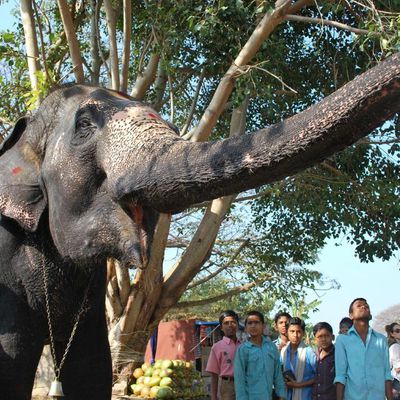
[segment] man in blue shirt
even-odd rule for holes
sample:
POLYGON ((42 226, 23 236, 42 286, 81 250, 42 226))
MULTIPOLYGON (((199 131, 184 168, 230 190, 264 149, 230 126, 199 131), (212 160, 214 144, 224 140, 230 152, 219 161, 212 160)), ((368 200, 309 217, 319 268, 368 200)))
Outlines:
POLYGON ((350 304, 349 311, 349 315, 353 322, 353 326, 349 330, 347 335, 339 335, 335 344, 335 360, 336 374, 335 379, 337 395, 337 400, 384 400, 386 395, 386 400, 392 400, 392 379, 390 371, 388 348, 386 337, 372 329, 369 325, 371 318, 370 308, 366 300, 362 298, 357 298, 350 304))
POLYGON ((250 335, 250 339, 241 345, 235 354, 234 365, 234 379, 236 396, 236 400, 271 400, 273 388, 277 397, 282 400, 286 398, 286 392, 280 364, 280 359, 278 351, 275 345, 263 336, 264 326, 264 318, 263 314, 257 311, 252 311, 247 314, 245 322, 246 331, 250 335))

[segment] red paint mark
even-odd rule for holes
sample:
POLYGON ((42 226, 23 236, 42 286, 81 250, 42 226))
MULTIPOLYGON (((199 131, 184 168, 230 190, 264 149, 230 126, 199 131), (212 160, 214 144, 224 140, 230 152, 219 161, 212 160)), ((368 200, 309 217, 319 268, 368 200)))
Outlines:
POLYGON ((148 115, 149 117, 154 119, 158 119, 158 116, 152 113, 148 113, 148 115))
POLYGON ((125 98, 129 100, 131 99, 131 97, 125 93, 120 91, 117 91, 117 92, 120 96, 125 98))
POLYGON ((22 170, 23 169, 19 166, 12 169, 12 174, 15 175, 19 174, 22 170))

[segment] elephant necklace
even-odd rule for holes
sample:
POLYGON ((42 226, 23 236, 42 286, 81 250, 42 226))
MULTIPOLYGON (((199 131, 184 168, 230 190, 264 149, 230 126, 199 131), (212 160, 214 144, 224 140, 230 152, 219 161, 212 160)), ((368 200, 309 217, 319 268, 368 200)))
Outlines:
POLYGON ((59 365, 57 366, 53 332, 52 327, 48 289, 48 283, 46 265, 43 251, 42 253, 42 263, 44 288, 46 307, 46 313, 48 325, 51 351, 53 360, 55 377, 54 381, 51 384, 48 396, 54 399, 64 397, 60 376, 61 370, 72 343, 75 334, 79 323, 80 318, 85 308, 90 286, 94 276, 94 273, 92 272, 88 285, 86 288, 81 306, 76 316, 75 322, 73 327, 65 350, 59 365))

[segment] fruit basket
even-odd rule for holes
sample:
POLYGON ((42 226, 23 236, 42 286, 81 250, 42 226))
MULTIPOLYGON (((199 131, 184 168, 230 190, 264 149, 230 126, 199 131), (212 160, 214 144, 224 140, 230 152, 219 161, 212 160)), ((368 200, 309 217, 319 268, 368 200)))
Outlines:
POLYGON ((205 383, 201 376, 200 372, 196 370, 193 363, 181 360, 156 360, 152 366, 150 363, 144 363, 141 367, 134 370, 128 386, 128 394, 120 399, 135 399, 139 400, 148 399, 173 399, 180 400, 185 399, 206 400, 208 397, 205 383))

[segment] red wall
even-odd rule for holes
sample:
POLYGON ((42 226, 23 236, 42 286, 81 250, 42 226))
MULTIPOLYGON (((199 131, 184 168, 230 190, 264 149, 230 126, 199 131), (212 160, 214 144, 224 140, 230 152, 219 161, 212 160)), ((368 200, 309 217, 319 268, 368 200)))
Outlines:
MULTIPOLYGON (((174 320, 160 323, 158 329, 158 337, 157 350, 155 359, 180 359, 188 361, 195 361, 195 351, 190 351, 196 346, 195 335, 195 319, 189 320, 174 320)), ((145 355, 145 361, 151 361, 151 349, 149 341, 145 355)))

